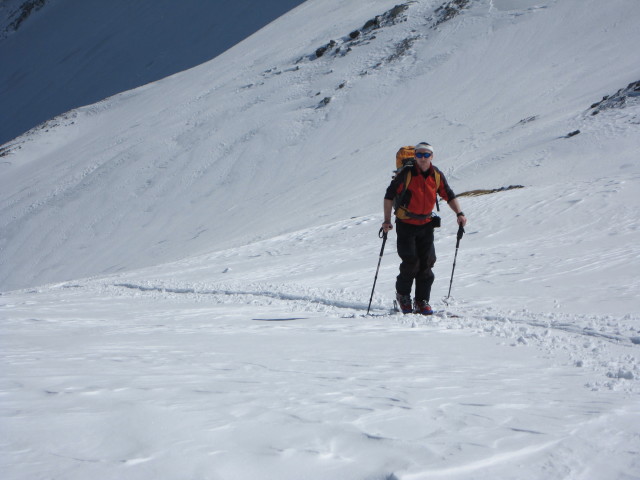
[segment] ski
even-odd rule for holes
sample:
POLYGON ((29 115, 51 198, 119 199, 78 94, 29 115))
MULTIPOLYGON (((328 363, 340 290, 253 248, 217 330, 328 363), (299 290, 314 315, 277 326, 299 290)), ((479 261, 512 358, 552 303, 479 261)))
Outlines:
POLYGON ((436 317, 445 319, 448 318, 462 318, 462 316, 444 309, 436 310, 433 311, 433 314, 429 315, 425 315, 417 313, 412 313, 402 314, 402 313, 395 299, 391 308, 387 312, 381 311, 373 313, 371 312, 358 315, 349 315, 344 318, 353 318, 354 316, 369 317, 385 317, 401 315, 402 316, 414 316, 422 318, 436 317))
MULTIPOLYGON (((461 318, 461 315, 459 315, 443 309, 439 310, 434 310, 431 315, 424 315, 416 313, 408 313, 404 315, 417 315, 421 317, 425 317, 434 316, 442 318, 461 318)), ((391 312, 397 314, 402 313, 398 305, 396 300, 393 300, 393 306, 391 312)))

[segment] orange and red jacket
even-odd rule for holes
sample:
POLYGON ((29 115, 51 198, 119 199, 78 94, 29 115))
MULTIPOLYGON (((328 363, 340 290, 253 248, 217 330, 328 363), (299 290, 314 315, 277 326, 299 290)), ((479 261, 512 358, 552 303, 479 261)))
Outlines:
MULTIPOLYGON (((414 218, 396 219, 407 223, 417 225, 423 225, 432 221, 430 216, 434 209, 436 202, 436 183, 434 171, 435 167, 433 165, 425 172, 420 172, 417 166, 404 170, 393 179, 386 192, 385 199, 394 200, 401 195, 403 195, 400 206, 404 207, 412 214, 420 218, 414 218), (404 195, 406 177, 409 171, 411 171, 411 178, 404 195)), ((440 183, 437 194, 444 200, 448 202, 454 199, 455 195, 449 186, 444 175, 438 170, 440 177, 440 183)))

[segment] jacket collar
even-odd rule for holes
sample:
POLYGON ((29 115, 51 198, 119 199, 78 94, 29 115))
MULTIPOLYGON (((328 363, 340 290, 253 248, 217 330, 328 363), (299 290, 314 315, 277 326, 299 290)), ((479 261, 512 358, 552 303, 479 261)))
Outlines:
POLYGON ((421 175, 426 178, 429 176, 433 176, 434 174, 434 168, 433 164, 431 164, 428 170, 424 172, 421 171, 417 164, 413 166, 413 174, 416 175, 421 175))

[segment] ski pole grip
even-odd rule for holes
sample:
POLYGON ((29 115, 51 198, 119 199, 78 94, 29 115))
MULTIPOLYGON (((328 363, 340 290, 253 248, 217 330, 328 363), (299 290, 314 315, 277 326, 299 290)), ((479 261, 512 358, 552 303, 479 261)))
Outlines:
POLYGON ((459 247, 460 241, 465 231, 462 225, 459 225, 459 228, 457 234, 456 248, 456 252, 459 247))
POLYGON ((384 232, 384 229, 381 227, 378 234, 379 238, 386 239, 387 235, 387 232, 384 232))

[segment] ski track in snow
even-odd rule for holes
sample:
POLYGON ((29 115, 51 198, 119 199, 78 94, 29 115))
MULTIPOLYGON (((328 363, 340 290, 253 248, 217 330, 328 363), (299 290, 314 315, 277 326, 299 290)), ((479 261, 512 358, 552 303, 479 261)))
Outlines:
MULTIPOLYGON (((607 378, 588 385, 593 388, 622 388, 629 391, 638 391, 636 384, 640 377, 640 365, 635 356, 640 354, 640 337, 636 329, 640 318, 628 315, 621 321, 612 317, 592 315, 541 314, 526 311, 503 313, 490 308, 468 308, 463 304, 450 306, 438 311, 431 317, 393 313, 385 314, 383 309, 372 309, 372 314, 393 319, 399 324, 415 327, 457 329, 504 338, 512 346, 531 344, 546 351, 564 350, 570 353, 574 366, 593 369, 607 378), (618 357, 613 357, 609 345, 623 347, 621 352, 629 352, 618 357), (631 383, 616 380, 636 380, 631 383)), ((217 304, 248 304, 260 307, 277 305, 286 307, 291 312, 328 313, 341 318, 366 318, 367 303, 345 302, 329 295, 322 297, 311 293, 298 295, 286 292, 292 286, 282 285, 277 289, 272 285, 267 288, 256 285, 254 290, 235 290, 230 288, 206 289, 189 286, 179 287, 141 285, 120 282, 112 287, 152 294, 160 294, 160 298, 169 299, 173 296, 186 296, 196 302, 206 297, 205 301, 217 304)))
MULTIPOLYGON (((180 287, 161 285, 125 283, 117 283, 112 286, 144 292, 158 292, 164 294, 186 294, 196 298, 203 296, 215 297, 219 303, 248 303, 260 305, 267 305, 273 303, 269 300, 281 300, 285 302, 293 302, 289 308, 323 312, 339 310, 355 310, 361 312, 367 310, 367 303, 346 302, 330 296, 324 297, 308 294, 300 294, 286 293, 290 286, 282 285, 277 289, 273 286, 263 287, 256 285, 254 290, 246 290, 226 288, 205 289, 189 286, 180 287)), ((463 315, 467 320, 472 318, 492 322, 507 322, 541 328, 566 331, 570 333, 608 340, 616 343, 640 345, 640 336, 633 335, 634 329, 627 335, 620 333, 621 325, 617 322, 611 322, 611 316, 573 316, 558 314, 534 314, 525 310, 508 314, 489 313, 491 309, 487 310, 472 308, 463 315)), ((460 315, 454 307, 448 311, 441 311, 446 318, 456 318, 460 315)), ((628 314, 627 319, 631 326, 639 319, 628 314)), ((372 308, 376 315, 384 315, 385 309, 372 308)))

